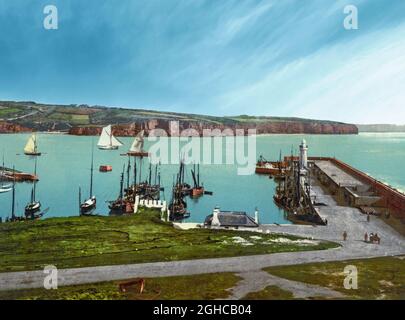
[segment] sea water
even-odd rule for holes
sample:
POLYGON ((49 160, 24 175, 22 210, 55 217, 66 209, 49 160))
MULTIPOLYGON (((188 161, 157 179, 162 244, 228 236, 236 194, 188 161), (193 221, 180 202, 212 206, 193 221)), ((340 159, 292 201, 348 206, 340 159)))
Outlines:
MULTIPOLYGON (((363 134, 356 135, 265 135, 257 137, 255 160, 260 154, 269 160, 279 160, 280 151, 283 155, 297 154, 299 143, 305 138, 309 146, 309 156, 318 156, 335 157, 401 190, 405 190, 405 133, 363 134)), ((50 207, 45 217, 78 216, 79 201, 78 194, 80 185, 82 192, 82 201, 89 196, 91 153, 91 147, 97 143, 97 137, 75 136, 52 134, 38 134, 39 149, 43 153, 37 160, 37 170, 40 180, 37 184, 37 200, 41 201, 43 209, 50 207)), ((188 208, 191 213, 190 222, 202 222, 215 206, 219 206, 222 210, 244 211, 252 215, 257 207, 259 211, 259 218, 262 223, 288 223, 282 210, 278 209, 273 202, 273 196, 276 185, 269 177, 252 174, 244 176, 238 175, 238 163, 235 164, 204 164, 200 166, 200 179, 207 191, 213 191, 213 196, 205 195, 198 199, 188 199, 188 208)), ((120 175, 129 158, 119 155, 129 149, 133 138, 119 138, 125 144, 117 151, 102 151, 94 147, 94 193, 97 197, 97 214, 108 215, 108 206, 107 201, 116 199, 119 193, 120 175), (108 173, 98 172, 99 165, 113 165, 113 171, 108 173)), ((8 134, 0 136, 0 157, 4 154, 6 166, 26 172, 34 172, 35 158, 23 155, 23 148, 30 134, 8 134)), ((178 165, 161 165, 161 179, 166 192, 162 192, 162 199, 170 201, 173 180, 178 171, 178 165)), ((30 201, 32 183, 16 183, 16 215, 23 215, 25 205, 30 201)), ((11 192, 0 194, 0 216, 4 219, 11 214, 11 192)), ((186 168, 186 182, 192 185, 191 164, 186 168)), ((148 175, 148 163, 145 158, 142 170, 144 180, 148 175)), ((225 154, 227 146, 223 143, 221 151, 225 154)), ((154 143, 146 141, 145 145, 146 149, 154 143)))

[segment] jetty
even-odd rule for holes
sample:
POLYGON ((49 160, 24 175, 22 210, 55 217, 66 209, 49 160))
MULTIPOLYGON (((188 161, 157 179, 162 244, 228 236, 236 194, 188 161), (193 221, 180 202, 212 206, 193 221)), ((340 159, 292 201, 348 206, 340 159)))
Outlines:
POLYGON ((316 187, 322 188, 324 192, 335 199, 338 205, 335 210, 337 215, 341 207, 350 207, 359 209, 364 214, 388 217, 392 216, 405 222, 405 194, 336 158, 328 157, 307 156, 308 147, 304 139, 300 146, 300 156, 285 158, 289 163, 289 167, 283 179, 279 180, 274 197, 275 203, 286 211, 289 219, 295 222, 306 222, 318 224, 327 224, 327 220, 320 212, 319 208, 328 205, 319 199, 315 191, 316 187))

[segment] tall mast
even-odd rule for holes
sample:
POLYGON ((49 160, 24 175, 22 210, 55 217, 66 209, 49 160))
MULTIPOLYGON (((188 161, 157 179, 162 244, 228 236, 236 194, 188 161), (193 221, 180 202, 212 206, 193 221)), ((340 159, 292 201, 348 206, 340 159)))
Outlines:
POLYGON ((128 155, 128 159, 127 174, 127 190, 129 190, 130 182, 130 173, 131 167, 130 158, 128 155))
POLYGON ((137 182, 137 170, 136 157, 134 157, 134 173, 133 171, 134 175, 134 186, 136 186, 137 182))
POLYGON ((150 185, 151 185, 152 175, 152 165, 150 162, 149 169, 149 182, 148 180, 149 184, 150 185))
POLYGON ((200 186, 200 165, 198 162, 197 167, 197 171, 198 169, 197 176, 197 183, 199 188, 200 186))
MULTIPOLYGON (((35 179, 33 184, 32 195, 32 202, 34 202, 36 198, 36 179, 35 179)), ((35 157, 34 172, 35 177, 37 174, 37 157, 35 157)))
POLYGON ((123 188, 124 176, 125 168, 125 164, 124 164, 122 173, 121 174, 120 189, 120 195, 119 197, 122 201, 123 197, 123 188))
POLYGON ((89 195, 90 199, 93 195, 93 178, 94 162, 94 150, 93 145, 92 143, 92 148, 91 165, 91 169, 90 186, 90 197, 89 195))
POLYGON ((3 178, 5 177, 3 177, 5 169, 5 163, 4 156, 4 152, 3 150, 2 163, 2 175, 0 181, 1 179, 1 183, 3 186, 3 178))
POLYGON ((13 165, 13 171, 14 173, 13 178, 13 182, 12 199, 12 220, 15 220, 15 168, 13 165))
POLYGON ((37 147, 36 136, 34 132, 33 136, 34 148, 34 152, 37 153, 37 147))
POLYGON ((81 212, 81 189, 79 186, 79 212, 81 212))

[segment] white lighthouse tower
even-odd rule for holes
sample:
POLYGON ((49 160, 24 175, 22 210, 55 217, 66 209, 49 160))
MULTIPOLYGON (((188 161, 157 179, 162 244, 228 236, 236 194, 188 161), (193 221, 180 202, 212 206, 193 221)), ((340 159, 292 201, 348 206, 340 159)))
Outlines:
POLYGON ((303 139, 301 144, 300 147, 300 156, 299 160, 300 170, 305 172, 308 167, 308 146, 305 139, 303 139))

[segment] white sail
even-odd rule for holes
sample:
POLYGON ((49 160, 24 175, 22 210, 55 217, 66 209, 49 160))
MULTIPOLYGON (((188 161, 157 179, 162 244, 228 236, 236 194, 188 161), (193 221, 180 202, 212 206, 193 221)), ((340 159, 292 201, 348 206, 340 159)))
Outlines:
POLYGON ((144 141, 144 131, 142 130, 135 138, 133 142, 129 151, 132 152, 145 152, 143 151, 144 141))
POLYGON ((123 145, 115 136, 111 135, 111 146, 116 147, 122 146, 123 145))
POLYGON ((97 145, 99 146, 97 147, 109 147, 109 148, 122 146, 122 144, 118 139, 113 136, 112 131, 111 125, 107 125, 109 126, 104 127, 101 134, 97 145))
POLYGON ((27 143, 24 149, 24 152, 29 154, 34 153, 38 152, 37 151, 36 138, 35 134, 32 134, 30 138, 29 138, 27 143))

